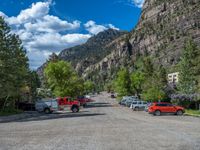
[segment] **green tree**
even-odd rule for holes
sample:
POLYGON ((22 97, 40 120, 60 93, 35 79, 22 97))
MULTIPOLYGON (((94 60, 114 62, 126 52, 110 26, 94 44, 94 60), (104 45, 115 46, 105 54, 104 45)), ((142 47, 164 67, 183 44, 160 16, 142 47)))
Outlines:
POLYGON ((119 72, 118 72, 116 81, 115 82, 115 88, 117 92, 120 97, 123 96, 132 94, 131 93, 131 83, 129 70, 126 68, 121 69, 119 72))
POLYGON ((41 84, 40 80, 37 73, 35 72, 37 71, 30 71, 28 76, 27 83, 28 88, 29 86, 30 92, 30 96, 32 101, 36 100, 37 96, 37 89, 40 88, 41 84))
POLYGON ((92 81, 88 80, 89 81, 84 82, 84 92, 87 93, 94 92, 95 86, 95 85, 92 81))
POLYGON ((186 43, 185 45, 181 59, 181 60, 179 63, 179 80, 178 89, 181 93, 188 94, 193 94, 197 90, 197 86, 198 80, 196 76, 199 75, 200 69, 199 61, 200 57, 199 50, 197 46, 192 39, 189 39, 186 43))
POLYGON ((142 71, 144 74, 146 78, 153 76, 155 70, 154 67, 152 60, 152 58, 150 57, 144 57, 143 60, 142 67, 142 71))
POLYGON ((50 62, 45 69, 45 76, 47 80, 47 82, 50 88, 55 96, 62 96, 62 97, 66 96, 70 96, 74 97, 75 96, 82 95, 84 90, 83 83, 85 82, 80 78, 72 67, 70 63, 63 61, 58 61, 56 62, 50 62))
POLYGON ((145 100, 157 101, 163 99, 165 99, 167 96, 165 90, 165 89, 167 86, 167 77, 165 68, 161 65, 155 66, 152 62, 152 58, 150 57, 145 57, 143 60, 142 69, 140 69, 142 72, 144 76, 144 79, 142 87, 142 98, 145 100))
POLYGON ((144 92, 142 96, 144 100, 147 100, 153 102, 157 102, 158 101, 166 98, 166 95, 164 91, 159 87, 155 85, 151 85, 153 86, 149 88, 145 91, 144 92))
POLYGON ((111 81, 106 84, 104 89, 109 93, 113 91, 114 91, 114 81, 111 81))
POLYGON ((141 95, 143 90, 143 86, 145 79, 144 73, 140 72, 133 72, 130 77, 131 81, 131 88, 133 89, 133 93, 134 93, 140 98, 141 95))
POLYGON ((20 95, 20 90, 26 83, 26 76, 27 78, 29 68, 28 67, 28 59, 26 55, 26 52, 22 46, 21 39, 20 41, 19 37, 14 34, 13 35, 10 31, 10 27, 7 25, 2 17, 0 17, 0 78, 0 98, 1 102, 0 102, 4 109, 5 104, 9 105, 14 102, 15 99, 19 99, 20 95))

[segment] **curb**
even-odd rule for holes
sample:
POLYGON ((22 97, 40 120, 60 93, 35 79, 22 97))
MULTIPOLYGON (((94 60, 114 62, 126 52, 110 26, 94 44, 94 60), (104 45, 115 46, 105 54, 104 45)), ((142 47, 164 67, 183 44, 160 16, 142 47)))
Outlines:
POLYGON ((200 118, 200 115, 189 114, 185 113, 184 116, 188 116, 200 118))

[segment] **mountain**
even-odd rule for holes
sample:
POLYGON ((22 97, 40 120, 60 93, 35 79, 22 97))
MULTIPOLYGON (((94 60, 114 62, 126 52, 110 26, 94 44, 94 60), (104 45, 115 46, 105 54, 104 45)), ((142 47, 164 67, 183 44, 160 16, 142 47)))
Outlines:
POLYGON ((125 66, 131 68, 133 66, 134 62, 138 56, 147 55, 152 56, 155 64, 162 64, 166 68, 168 72, 175 71, 176 66, 180 59, 181 53, 187 38, 192 38, 200 47, 200 0, 146 0, 144 4, 140 19, 138 24, 135 29, 130 32, 116 44, 118 47, 107 56, 99 62, 87 68, 83 75, 85 77, 92 78, 96 82, 100 82, 107 83, 115 77, 117 70, 121 67, 125 66))
POLYGON ((70 62, 79 74, 82 75, 83 73, 90 65, 98 63, 100 61, 114 50, 115 46, 116 45, 110 44, 114 41, 120 39, 120 37, 125 35, 128 33, 124 31, 120 31, 112 29, 108 29, 108 30, 101 32, 96 35, 92 37, 84 44, 69 48, 62 50, 58 56, 54 53, 50 56, 49 60, 37 69, 37 72, 41 79, 43 80, 44 73, 44 69, 48 63, 50 61, 54 61, 52 60, 57 59, 64 60, 70 62))
POLYGON ((93 64, 98 62, 108 55, 112 51, 114 47, 112 47, 113 45, 107 46, 114 40, 127 33, 125 32, 112 29, 108 29, 108 30, 101 32, 98 34, 92 37, 84 44, 80 45, 70 48, 64 50, 60 52, 59 57, 62 61, 63 60, 71 62, 74 67, 75 67, 79 74, 82 74, 86 68, 93 64))
POLYGON ((115 78, 117 70, 124 66, 129 67, 133 66, 134 62, 138 56, 145 55, 151 55, 155 64, 159 63, 166 67, 170 73, 179 61, 182 50, 184 46, 185 39, 192 38, 200 47, 200 0, 146 0, 144 4, 139 22, 135 29, 128 33, 114 30, 111 29, 100 33, 88 40, 85 44, 64 50, 60 53, 58 57, 63 60, 70 61, 79 73, 81 75, 85 78, 90 79, 102 85, 115 78))

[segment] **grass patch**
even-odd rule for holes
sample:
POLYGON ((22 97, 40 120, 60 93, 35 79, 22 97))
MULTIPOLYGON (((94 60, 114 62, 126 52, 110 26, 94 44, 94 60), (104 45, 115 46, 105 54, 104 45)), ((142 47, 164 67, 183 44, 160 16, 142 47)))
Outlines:
POLYGON ((186 112, 187 115, 196 116, 200 117, 200 110, 197 110, 187 109, 186 112))
POLYGON ((2 111, 0 111, 0 116, 6 116, 18 114, 24 112, 22 111, 17 109, 13 109, 7 108, 2 111))

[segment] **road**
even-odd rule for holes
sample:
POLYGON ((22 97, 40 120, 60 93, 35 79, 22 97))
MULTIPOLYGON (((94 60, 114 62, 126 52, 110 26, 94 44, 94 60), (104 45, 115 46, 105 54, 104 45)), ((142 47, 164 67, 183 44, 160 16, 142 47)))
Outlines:
POLYGON ((108 94, 101 94, 94 98, 96 102, 88 108, 82 109, 80 113, 76 114, 70 113, 62 113, 47 115, 43 115, 36 117, 29 118, 13 122, 5 123, 0 123, 0 150, 76 150, 200 150, 200 118, 185 116, 160 116, 158 117, 150 115, 144 112, 134 112, 127 108, 118 106, 115 100, 108 98, 108 94))

